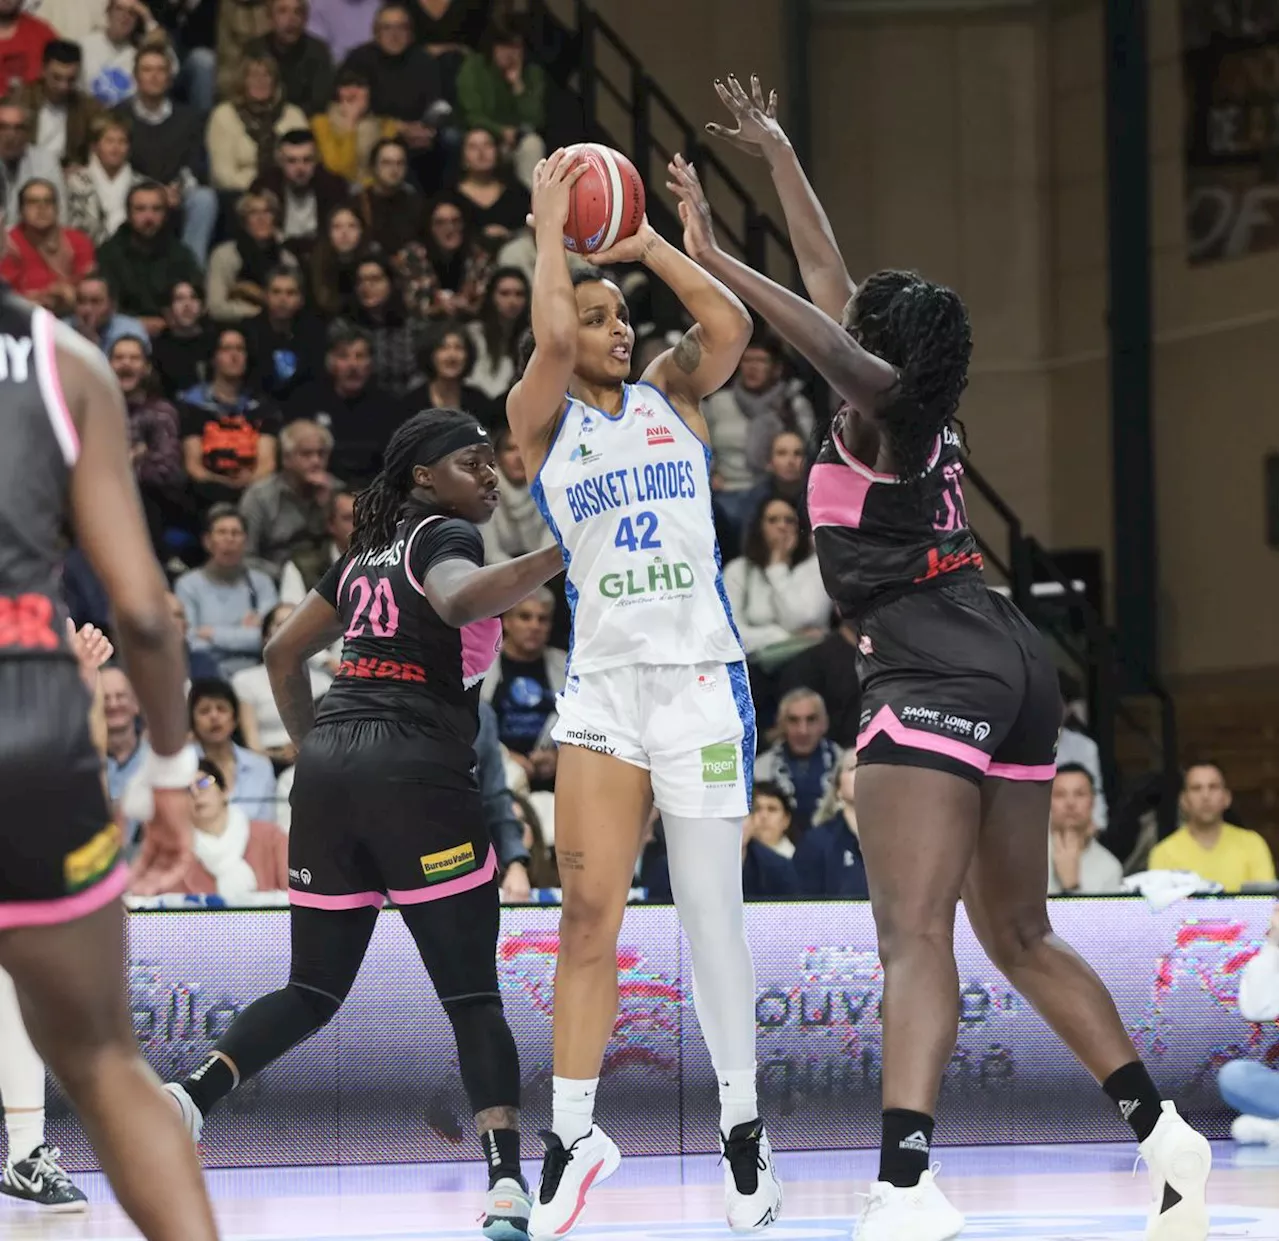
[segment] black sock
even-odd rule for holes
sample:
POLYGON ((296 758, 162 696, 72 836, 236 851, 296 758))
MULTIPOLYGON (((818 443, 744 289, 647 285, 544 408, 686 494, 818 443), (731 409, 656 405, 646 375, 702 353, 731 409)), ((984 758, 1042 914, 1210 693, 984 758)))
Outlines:
POLYGON ((903 1188, 915 1187, 922 1173, 928 1170, 931 1144, 934 1130, 934 1119, 926 1114, 904 1109, 888 1109, 882 1113, 882 1136, 880 1170, 878 1180, 903 1188))
POLYGON ((1133 1130, 1139 1142, 1145 1141, 1155 1129, 1162 1112, 1161 1096, 1143 1063, 1136 1060, 1112 1072, 1103 1084, 1104 1091, 1116 1105, 1133 1130))
POLYGON ((207 1060, 182 1082, 183 1087, 203 1116, 207 1116, 213 1105, 232 1091, 236 1084, 235 1075, 226 1059, 217 1055, 210 1055, 207 1060))
POLYGON ((487 1131, 481 1135, 481 1142, 489 1169, 489 1184, 491 1189, 498 1180, 505 1178, 514 1179, 527 1190, 527 1184, 522 1176, 520 1160, 520 1135, 516 1129, 496 1129, 487 1131))

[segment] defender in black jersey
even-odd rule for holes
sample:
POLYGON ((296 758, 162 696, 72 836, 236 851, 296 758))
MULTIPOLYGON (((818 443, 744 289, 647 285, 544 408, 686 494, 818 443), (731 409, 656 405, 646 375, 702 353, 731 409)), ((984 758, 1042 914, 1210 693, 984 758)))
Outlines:
MULTIPOLYGON (((164 581, 154 557, 128 457, 124 401, 100 351, 0 283, 0 756, 0 966, 13 978, 0 1003, 19 1006, 29 1040, 66 1089, 121 1203, 145 1236, 156 1241, 214 1241, 216 1231, 194 1155, 182 1140, 181 1129, 137 1049, 123 983, 125 920, 120 896, 130 881, 104 795, 101 766, 88 726, 90 699, 73 651, 59 582, 67 521, 113 604, 116 638, 147 716, 152 744, 145 774, 154 790, 155 810, 133 878, 135 892, 171 891, 192 850, 188 787, 195 762, 184 757, 186 722, 180 637, 167 609, 164 581)), ((32 1151, 11 1150, 0 1192, 59 1210, 83 1208, 58 1164, 58 1151, 42 1144, 32 1151)), ((4 1100, 16 1112, 43 1098, 44 1072, 37 1064, 32 1096, 4 1100)), ((21 1050, 6 1040, 0 1051, 11 1067, 21 1050)))
POLYGON ((168 1086, 196 1139, 212 1104, 325 1024, 344 1001, 360 967, 380 909, 388 898, 399 907, 455 1031, 461 1072, 491 1174, 482 1232, 501 1241, 525 1237, 530 1201, 519 1163, 519 1070, 516 1048, 502 1010, 496 967, 499 908, 497 862, 484 822, 474 768, 479 685, 499 650, 500 622, 494 618, 559 572, 563 564, 557 547, 486 568, 477 524, 489 520, 497 501, 494 453, 487 432, 471 416, 440 409, 414 415, 394 434, 375 482, 357 497, 352 545, 271 639, 264 655, 281 716, 300 751, 293 788, 289 852, 292 961, 289 985, 255 1002, 238 1017, 207 1061, 182 1083, 168 1086), (340 671, 316 712, 305 660, 340 636, 344 638, 340 671))
POLYGON ((1046 830, 1060 710, 1055 670, 1043 638, 1015 608, 985 587, 961 492, 962 444, 954 421, 966 380, 972 341, 967 311, 957 294, 909 272, 878 271, 855 290, 820 205, 754 77, 751 96, 733 79, 716 87, 737 125, 711 131, 769 160, 813 306, 728 256, 715 243, 707 201, 695 179, 682 192, 689 252, 755 309, 816 367, 845 403, 828 432, 810 478, 809 504, 820 564, 830 595, 857 624, 864 722, 858 740, 857 816, 884 966, 882 1163, 858 1231, 859 1241, 946 1241, 965 1221, 935 1186, 928 1164, 938 1086, 955 1044, 959 987, 951 940, 961 894, 972 926, 990 957, 1089 1068, 1135 1131, 1151 1171, 1153 1196, 1148 1241, 1204 1241, 1208 1228, 1205 1188, 1210 1166, 1209 1146, 1160 1095, 1138 1057, 1110 997, 1093 971, 1052 933, 1046 907, 1046 830))

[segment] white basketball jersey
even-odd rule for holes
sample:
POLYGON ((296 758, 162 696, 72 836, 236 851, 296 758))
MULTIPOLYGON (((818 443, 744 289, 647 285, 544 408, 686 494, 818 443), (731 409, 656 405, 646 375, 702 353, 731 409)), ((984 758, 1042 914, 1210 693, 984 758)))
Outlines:
POLYGON ((678 415, 662 393, 650 384, 625 385, 622 412, 615 417, 571 399, 531 493, 566 557, 567 597, 573 614, 569 672, 581 674, 627 665, 684 665, 745 659, 723 586, 711 504, 709 450, 678 415))

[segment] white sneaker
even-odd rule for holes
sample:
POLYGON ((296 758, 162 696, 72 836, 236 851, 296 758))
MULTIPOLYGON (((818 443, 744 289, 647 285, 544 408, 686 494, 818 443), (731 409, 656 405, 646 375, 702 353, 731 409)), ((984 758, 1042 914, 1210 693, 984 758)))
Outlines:
POLYGON ((1280 1144, 1280 1121, 1255 1116, 1241 1115, 1232 1122, 1231 1137, 1240 1145, 1262 1145, 1275 1146, 1280 1144))
POLYGON ((1180 1117, 1173 1102, 1163 1101, 1161 1118, 1152 1133, 1138 1148, 1148 1164, 1153 1201, 1149 1212, 1146 1234, 1147 1241, 1206 1241, 1210 1228, 1205 1192, 1212 1162, 1209 1142, 1180 1117))
POLYGON ((903 1188, 884 1182, 873 1182, 862 1214, 853 1234, 854 1241, 949 1241, 961 1232, 966 1218, 950 1204, 935 1183, 935 1169, 922 1173, 916 1187, 903 1188))
POLYGON ((540 1131, 546 1150, 539 1189, 532 1206, 528 1224, 531 1241, 548 1241, 566 1236, 582 1217, 588 1193, 592 1186, 606 1179, 616 1171, 620 1163, 620 1154, 615 1144, 597 1125, 566 1149, 558 1136, 549 1131, 540 1131))
POLYGON ((204 1122, 204 1117, 181 1083, 171 1082, 164 1084, 163 1091, 173 1099, 194 1145, 198 1145, 200 1141, 204 1122))
POLYGON ((773 1164, 771 1147, 762 1121, 758 1119, 734 1126, 728 1138, 721 1137, 723 1154, 726 1215, 731 1229, 740 1232, 762 1230, 779 1217, 783 1198, 782 1186, 773 1164))
POLYGON ((521 1181, 505 1177, 498 1180, 487 1192, 481 1232, 490 1241, 526 1241, 528 1234, 528 1224, 532 1201, 529 1191, 521 1181))

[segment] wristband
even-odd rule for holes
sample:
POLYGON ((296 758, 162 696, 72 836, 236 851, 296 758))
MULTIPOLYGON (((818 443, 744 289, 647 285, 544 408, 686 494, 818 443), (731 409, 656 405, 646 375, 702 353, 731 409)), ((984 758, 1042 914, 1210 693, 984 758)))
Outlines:
POLYGON ((164 758, 153 751, 149 752, 143 765, 143 776, 146 784, 152 789, 171 790, 188 788, 198 772, 198 760, 192 747, 185 747, 176 754, 164 758))

